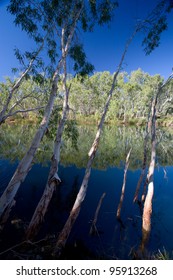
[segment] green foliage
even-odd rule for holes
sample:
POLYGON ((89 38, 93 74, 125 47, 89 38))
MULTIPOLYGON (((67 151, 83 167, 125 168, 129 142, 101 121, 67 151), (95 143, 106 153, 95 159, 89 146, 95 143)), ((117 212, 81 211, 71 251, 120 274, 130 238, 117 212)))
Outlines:
MULTIPOLYGON (((159 75, 151 76, 147 73, 145 73, 140 69, 139 69, 128 74, 124 72, 118 76, 117 82, 110 105, 108 113, 106 117, 106 121, 110 122, 118 120, 126 122, 136 123, 136 119, 142 123, 143 119, 147 119, 149 108, 151 103, 151 99, 157 90, 159 85, 161 84, 163 80, 159 75)), ((71 90, 69 101, 70 103, 70 107, 78 114, 78 118, 86 117, 84 119, 88 116, 92 119, 99 120, 103 111, 108 94, 111 88, 113 76, 108 72, 100 72, 90 76, 86 76, 82 79, 80 76, 76 77, 70 81, 72 85, 71 90)), ((163 97, 165 95, 163 93, 159 101, 159 106, 161 107, 163 103, 165 103, 164 107, 165 109, 166 104, 163 97)))
MULTIPOLYGON (((37 75, 32 78, 28 74, 25 78, 25 79, 21 85, 14 94, 13 94, 8 107, 5 113, 5 115, 11 114, 13 115, 15 111, 32 109, 33 108, 45 106, 49 94, 50 86, 50 81, 48 80, 43 79, 42 75, 37 75)), ((10 90, 11 90, 16 81, 11 81, 10 78, 6 78, 6 80, 4 83, 0 83, 0 112, 1 112, 8 99, 10 90)), ((38 111, 33 112, 32 114, 38 115, 38 111)), ((25 117, 26 116, 23 112, 22 116, 25 117)))
MULTIPOLYGON (((48 128, 47 129, 46 134, 47 138, 52 139, 50 140, 54 140, 56 136, 57 128, 59 122, 61 117, 61 112, 62 108, 59 106, 55 106, 51 115, 48 128)), ((39 121, 41 121, 44 113, 44 110, 40 110, 39 113, 39 121)))
POLYGON ((171 260, 172 258, 169 253, 169 251, 168 253, 164 247, 162 251, 161 252, 160 248, 156 254, 154 254, 153 259, 158 260, 171 260))
POLYGON ((79 44, 76 44, 70 48, 70 57, 74 60, 74 64, 73 69, 76 73, 81 75, 82 76, 87 75, 94 71, 94 66, 88 62, 87 63, 86 55, 83 49, 83 45, 79 44))
POLYGON ((80 114, 86 116, 97 115, 101 116, 100 115, 103 110, 103 107, 112 83, 112 74, 111 76, 109 72, 105 72, 101 73, 97 73, 93 74, 95 75, 82 77, 78 76, 71 80, 72 85, 71 87, 71 91, 69 99, 70 107, 75 111, 80 114))
POLYGON ((64 133, 63 137, 67 143, 68 142, 70 141, 71 144, 74 149, 78 150, 78 140, 79 134, 77 124, 75 120, 67 120, 65 124, 64 133))
POLYGON ((160 36, 163 31, 167 29, 166 16, 163 16, 159 18, 157 22, 153 25, 151 29, 143 41, 143 45, 145 45, 146 46, 144 50, 147 55, 149 55, 155 48, 159 46, 160 42, 160 36))
MULTIPOLYGON (((106 118, 106 122, 118 123, 117 121, 129 123, 142 124, 147 118, 152 96, 157 92, 158 86, 164 82, 160 75, 151 76, 139 69, 129 74, 125 72, 121 73, 118 77, 117 82, 106 118)), ((88 75, 82 76, 78 75, 73 78, 71 74, 68 77, 68 86, 71 84, 69 99, 69 105, 73 112, 77 113, 77 120, 89 123, 97 123, 100 119, 109 92, 112 84, 113 75, 106 71, 104 72, 99 72, 89 76, 88 75)), ((47 104, 51 87, 51 79, 45 79, 44 74, 35 74, 33 77, 27 76, 26 79, 13 97, 10 103, 9 108, 16 104, 15 110, 33 108, 47 104)), ((158 117, 163 118, 172 114, 173 110, 173 98, 172 94, 173 86, 173 81, 171 81, 167 86, 163 88, 162 94, 158 97, 158 117)), ((63 95, 63 90, 60 78, 58 85, 59 92, 55 104, 55 108, 50 123, 50 135, 55 135, 57 124, 59 120, 59 115, 62 109, 63 95)), ((8 97, 9 90, 13 85, 14 82, 9 79, 4 83, 0 83, 0 102, 1 100, 0 110, 3 106, 8 97)), ((40 122, 43 115, 44 108, 37 112, 38 121, 40 122)))
POLYGON ((105 0, 104 2, 103 0, 101 4, 100 2, 99 9, 100 13, 98 23, 101 25, 106 22, 110 22, 112 18, 113 14, 111 13, 113 9, 118 7, 118 2, 116 1, 105 0))
MULTIPOLYGON (((11 0, 7 10, 15 17, 14 23, 24 31, 34 40, 36 44, 42 44, 45 37, 44 46, 47 51, 47 55, 50 60, 50 64, 45 67, 49 73, 52 73, 52 65, 57 64, 57 58, 59 55, 61 43, 61 29, 64 28, 65 32, 65 44, 66 44, 72 25, 74 24, 77 13, 81 10, 81 15, 78 21, 81 23, 80 27, 85 31, 89 31, 98 23, 102 25, 109 22, 112 18, 114 9, 117 7, 117 1, 104 0, 98 1, 90 0, 92 1, 71 1, 63 0, 59 1, 53 0, 40 0, 32 1, 22 0, 24 1, 16 0, 11 0)), ((83 75, 87 75, 92 72, 94 69, 93 65, 88 62, 82 44, 81 44, 73 39, 73 43, 70 52, 70 56, 74 63, 74 71, 78 74, 83 75)), ((26 61, 32 59, 33 53, 26 52, 22 55, 17 48, 15 54, 21 64, 26 67, 26 61)), ((32 67, 31 74, 33 75, 37 75, 44 64, 40 60, 32 67)))
POLYGON ((161 0, 156 6, 149 17, 146 22, 145 29, 147 29, 147 34, 144 39, 142 45, 144 46, 144 50, 147 55, 149 55, 155 48, 159 46, 162 32, 166 30, 167 28, 167 20, 168 14, 172 11, 173 7, 172 1, 167 1, 161 0))

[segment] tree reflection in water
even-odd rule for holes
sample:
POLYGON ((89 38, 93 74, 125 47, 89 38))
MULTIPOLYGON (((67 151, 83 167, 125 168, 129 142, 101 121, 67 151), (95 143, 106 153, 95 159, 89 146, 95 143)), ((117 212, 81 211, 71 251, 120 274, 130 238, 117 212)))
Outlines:
MULTIPOLYGON (((71 245, 75 251, 79 253, 79 244, 82 244, 91 254, 92 258, 111 258, 126 259, 135 257, 131 251, 135 251, 141 243, 142 234, 141 229, 142 221, 141 212, 137 205, 132 203, 136 187, 140 174, 143 157, 143 142, 145 130, 141 127, 127 127, 105 126, 104 132, 95 161, 94 162, 87 195, 80 214, 68 241, 67 247, 71 245), (124 200, 121 212, 121 216, 123 227, 120 227, 116 218, 116 210, 120 199, 126 155, 132 146, 132 150, 127 174, 126 189, 124 195, 124 200), (98 201, 104 192, 106 192, 99 214, 97 221, 97 235, 91 236, 88 234, 98 201)), ((73 203, 82 180, 87 160, 87 152, 90 146, 96 130, 95 126, 79 126, 78 150, 74 149, 71 143, 71 139, 64 138, 61 158, 60 173, 62 180, 62 184, 55 194, 43 225, 37 239, 52 235, 56 236, 61 229, 70 211, 70 207, 73 203)), ((169 222, 173 211, 171 200, 173 193, 172 185, 173 177, 172 157, 173 159, 173 130, 157 128, 157 151, 156 166, 154 178, 155 186, 155 192, 153 200, 153 209, 151 235, 147 247, 150 256, 159 249, 165 248, 170 253, 173 245, 173 239, 169 237, 173 234, 173 225, 169 222)), ((23 232, 30 219, 42 193, 47 178, 49 161, 53 144, 49 136, 45 136, 40 146, 36 157, 33 168, 22 185, 16 198, 16 205, 12 212, 8 223, 1 234, 1 251, 21 241, 23 232)), ((1 194, 15 170, 16 162, 21 159, 29 143, 36 128, 34 126, 24 125, 17 126, 3 125, 0 134, 0 141, 1 145, 0 154, 0 192, 1 194)), ((72 257, 67 248, 65 257, 65 258, 72 257)), ((82 258, 87 258, 87 253, 82 255, 82 258)), ((150 147, 147 148, 149 153, 150 147)), ((5 258, 2 254, 1 258, 5 258)))

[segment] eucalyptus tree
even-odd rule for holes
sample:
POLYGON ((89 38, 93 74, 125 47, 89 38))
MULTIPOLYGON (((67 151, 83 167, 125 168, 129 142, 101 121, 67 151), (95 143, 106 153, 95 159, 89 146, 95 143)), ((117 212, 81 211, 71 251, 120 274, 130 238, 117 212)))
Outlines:
POLYGON ((162 96, 158 98, 158 116, 160 117, 164 116, 171 115, 173 111, 173 81, 171 80, 169 84, 165 86, 164 90, 163 88, 164 94, 162 94, 162 96))
MULTIPOLYGON (((60 156, 61 140, 64 127, 66 121, 69 108, 68 101, 69 97, 70 87, 68 89, 66 80, 67 80, 66 64, 66 60, 64 60, 63 65, 64 71, 63 86, 64 98, 62 115, 59 124, 58 124, 54 146, 53 154, 51 158, 51 164, 47 182, 45 189, 41 198, 37 206, 30 223, 26 233, 27 239, 30 239, 34 237, 37 233, 40 225, 43 220, 48 207, 54 192, 56 188, 59 184, 61 180, 58 175, 58 169, 60 160, 60 156)), ((64 37, 62 37, 62 49, 63 53, 65 51, 64 46, 64 37)))
POLYGON ((103 127, 108 110, 112 97, 115 87, 118 75, 120 71, 126 54, 128 50, 129 46, 137 32, 139 31, 139 27, 137 27, 127 42, 125 46, 124 51, 122 55, 116 72, 114 73, 112 83, 103 110, 98 126, 96 134, 90 149, 88 153, 88 160, 83 179, 78 193, 68 218, 63 228, 58 237, 56 245, 53 251, 53 255, 58 256, 60 256, 63 249, 66 243, 73 226, 80 212, 81 207, 84 200, 86 196, 88 185, 89 180, 90 178, 92 165, 96 155, 98 148, 103 127))
MULTIPOLYGON (((43 109, 46 103, 46 98, 47 94, 46 93, 49 87, 49 82, 45 80, 42 84, 36 82, 33 78, 34 77, 28 77, 28 80, 24 79, 20 86, 16 92, 17 93, 13 94, 8 107, 4 113, 1 119, 1 124, 6 121, 9 117, 16 116, 16 114, 22 114, 23 116, 29 112, 32 112, 37 111, 43 109)), ((6 82, 1 82, 0 85, 0 100, 1 98, 0 108, 4 107, 4 103, 6 102, 9 91, 9 89, 13 83, 10 78, 6 78, 6 82)))
POLYGON ((142 253, 143 253, 151 231, 151 223, 152 207, 152 203, 154 192, 154 172, 156 161, 156 115, 158 98, 162 93, 162 89, 171 81, 173 77, 173 72, 164 83, 160 83, 154 97, 153 95, 153 98, 151 108, 150 128, 151 134, 151 158, 148 171, 147 178, 147 184, 148 186, 147 193, 144 204, 142 220, 142 236, 141 249, 142 253))
POLYGON ((160 45, 161 41, 161 35, 168 27, 168 17, 171 12, 172 12, 173 8, 173 1, 171 0, 160 0, 156 5, 149 15, 145 23, 144 29, 145 35, 142 43, 144 48, 145 53, 148 55, 153 51, 160 45))
MULTIPOLYGON (((64 97, 62 116, 58 125, 55 139, 54 146, 53 154, 51 158, 51 164, 47 182, 45 189, 41 198, 34 213, 26 233, 27 240, 33 238, 37 233, 39 229, 40 225, 43 220, 48 207, 52 197, 54 191, 61 181, 58 175, 58 167, 60 159, 60 155, 61 141, 62 136, 69 108, 68 102, 71 85, 68 88, 67 81, 67 63, 66 58, 63 61, 63 79, 62 81, 64 97)), ((81 47, 82 46, 78 44, 71 47, 70 54, 73 58, 75 62, 74 65, 74 70, 80 73, 81 76, 86 75, 93 69, 92 65, 87 62, 85 53, 81 47)), ((65 52, 65 38, 62 33, 61 47, 63 55, 65 52)), ((105 23, 110 20, 110 16, 107 18, 101 20, 105 23)), ((95 10, 97 7, 100 14, 99 8, 95 4, 95 10)), ((102 12, 99 16, 100 20, 102 17, 102 12)), ((91 8, 94 8, 92 1, 91 4, 91 8)), ((110 7, 109 13, 111 13, 112 8, 110 7)), ((106 6, 103 5, 105 11, 106 6)))
POLYGON ((132 109, 131 112, 131 116, 137 118, 141 117, 146 118, 148 114, 148 110, 150 103, 152 97, 158 85, 162 80, 162 78, 157 74, 153 76, 152 76, 147 73, 145 73, 139 69, 135 71, 132 71, 129 77, 128 85, 127 90, 129 93, 130 105, 132 109))
MULTIPOLYGON (((159 75, 151 76, 147 73, 143 72, 141 69, 137 69, 129 74, 125 72, 123 72, 118 76, 116 85, 109 108, 106 119, 108 121, 119 119, 124 121, 133 119, 146 118, 148 113, 148 110, 151 98, 159 81, 163 80, 159 75)), ((104 71, 104 72, 95 73, 94 75, 83 77, 85 78, 76 77, 71 80, 71 93, 69 99, 69 103, 71 108, 78 114, 79 120, 82 120, 82 116, 89 116, 89 120, 92 120, 92 116, 94 116, 94 119, 98 121, 105 103, 112 81, 113 75, 108 72, 104 71)))
MULTIPOLYGON (((118 75, 121 70, 123 61, 129 46, 129 45, 138 31, 146 27, 148 21, 148 17, 145 21, 140 23, 136 28, 133 34, 126 44, 125 49, 119 63, 118 68, 113 77, 112 85, 109 92, 108 97, 105 104, 98 126, 97 132, 94 140, 90 150, 89 149, 88 157, 89 155, 88 161, 82 183, 77 196, 70 213, 68 218, 63 228, 58 237, 58 238, 53 254, 57 256, 60 256, 68 238, 72 228, 79 214, 81 207, 86 195, 88 186, 88 182, 90 177, 92 164, 96 154, 98 147, 102 130, 105 119, 115 87, 118 75)), ((157 46, 155 45, 151 45, 147 42, 145 43, 149 44, 149 50, 157 46)), ((150 20, 155 19, 152 12, 152 19, 150 17, 149 24, 152 21, 150 20)), ((159 13, 163 13, 160 7, 159 8, 159 13)), ((160 32, 164 29, 161 25, 162 29, 160 32)), ((154 31, 151 32, 154 33, 154 31)), ((159 30, 159 25, 158 28, 159 30)), ((159 31, 158 32, 160 35, 159 31)))
MULTIPOLYGON (((15 50, 15 54, 17 58, 22 65, 21 73, 17 79, 9 84, 8 82, 5 89, 6 95, 5 93, 6 97, 4 98, 0 97, 0 107, 1 105, 0 112, 0 125, 10 116, 16 104, 12 104, 10 108, 9 107, 13 97, 17 92, 19 88, 23 82, 28 76, 30 74, 34 72, 37 73, 37 77, 39 76, 36 69, 40 64, 39 55, 42 50, 44 45, 45 40, 44 37, 40 43, 39 41, 39 46, 36 51, 30 52, 25 51, 25 54, 21 55, 18 49, 15 50), (37 63, 37 66, 34 64, 37 63), (11 112, 9 114, 8 110, 9 111, 11 112)), ((15 72, 19 69, 14 68, 13 71, 15 72)))
POLYGON ((46 106, 43 118, 31 144, 29 149, 18 166, 12 178, 0 199, 0 218, 6 209, 10 207, 21 184, 24 180, 31 167, 34 156, 47 128, 57 93, 57 84, 62 67, 68 55, 74 60, 74 71, 84 74, 91 70, 92 68, 90 64, 86 62, 86 57, 82 47, 79 43, 75 43, 75 37, 74 35, 78 24, 85 31, 92 30, 95 23, 102 25, 103 24, 110 21, 112 17, 114 8, 117 7, 117 1, 108 1, 104 0, 100 1, 84 1, 80 0, 68 1, 64 0, 60 1, 53 0, 29 1, 11 0, 9 10, 16 16, 15 23, 19 25, 36 41, 42 41, 43 37, 47 36, 46 41, 48 46, 48 50, 47 52, 53 65, 50 70, 52 83, 48 102, 46 106))
POLYGON ((80 116, 89 116, 93 115, 96 116, 100 116, 106 99, 109 92, 109 89, 111 85, 113 76, 109 73, 109 72, 106 71, 102 72, 97 72, 90 76, 81 77, 77 76, 71 81, 71 93, 69 99, 69 103, 71 108, 80 116))

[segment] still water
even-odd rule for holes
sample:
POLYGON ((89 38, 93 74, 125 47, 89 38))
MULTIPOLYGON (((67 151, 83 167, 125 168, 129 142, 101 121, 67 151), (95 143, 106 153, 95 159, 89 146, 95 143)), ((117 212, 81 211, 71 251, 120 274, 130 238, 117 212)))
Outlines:
MULTIPOLYGON (((141 241, 142 211, 138 204, 132 203, 142 164, 144 129, 137 127, 110 127, 106 126, 103 133, 98 153, 94 162, 89 183, 87 195, 78 218, 69 237, 67 247, 71 248, 67 252, 65 258, 70 259, 76 258, 81 259, 133 259, 135 251, 139 248, 141 241), (132 149, 127 177, 124 199, 121 212, 121 224, 116 218, 116 213, 120 197, 123 182, 125 158, 130 148, 132 149), (106 193, 100 209, 97 221, 95 235, 89 235, 90 229, 98 203, 103 193, 106 193)), ((59 173, 62 183, 55 193, 39 234, 38 239, 48 236, 57 236, 66 221, 82 181, 87 161, 87 153, 95 134, 95 127, 89 126, 80 126, 76 150, 71 140, 65 137, 63 141, 59 173)), ((166 250, 172 259, 173 243, 173 205, 172 201, 173 193, 173 140, 172 131, 157 128, 157 162, 154 177, 154 183, 155 189, 153 201, 152 226, 151 234, 147 247, 147 252, 150 257, 157 254, 158 250, 162 251, 166 250)), ((10 220, 1 234, 0 239, 1 251, 21 241, 23 230, 28 224, 45 186, 49 169, 49 160, 51 156, 52 140, 46 136, 39 149, 32 168, 25 181, 21 186, 16 197, 16 206, 12 209, 10 220)), ((4 126, 0 133, 1 150, 0 155, 0 194, 3 192, 25 151, 34 132, 34 128, 22 125, 14 127, 4 126)), ((148 156, 150 156, 150 145, 148 145, 148 156)), ((140 195, 144 189, 141 188, 140 195)))

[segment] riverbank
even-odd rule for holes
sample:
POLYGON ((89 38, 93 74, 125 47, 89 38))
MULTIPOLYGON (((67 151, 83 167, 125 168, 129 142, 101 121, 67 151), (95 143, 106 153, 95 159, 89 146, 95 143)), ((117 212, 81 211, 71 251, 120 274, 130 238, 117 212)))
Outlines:
MULTIPOLYGON (((124 120, 114 118, 116 119, 110 119, 105 121, 106 124, 111 125, 116 125, 118 126, 123 125, 145 126, 147 121, 147 118, 128 118, 124 120)), ((79 124, 89 125, 94 125, 99 123, 100 118, 99 118, 95 116, 87 116, 77 115, 76 118, 76 122, 79 124)), ((158 117, 157 120, 157 125, 165 127, 173 127, 173 116, 166 116, 164 117, 158 117)))
MULTIPOLYGON (((145 126, 148 118, 144 118, 140 117, 142 118, 134 118, 118 119, 117 118, 113 119, 107 119, 105 120, 105 124, 111 125, 122 126, 120 125, 141 126, 145 126)), ((20 114, 14 117, 9 117, 6 121, 7 124, 29 123, 33 123, 38 124, 40 120, 40 118, 37 114, 30 113, 25 116, 21 115, 20 114)), ((100 118, 100 116, 96 115, 85 116, 80 114, 76 114, 75 119, 77 124, 82 125, 95 125, 99 124, 100 118)), ((169 115, 168 116, 160 117, 157 118, 157 124, 158 126, 167 127, 173 127, 173 116, 169 115)), ((74 115, 70 115, 70 119, 74 119, 74 115)))

